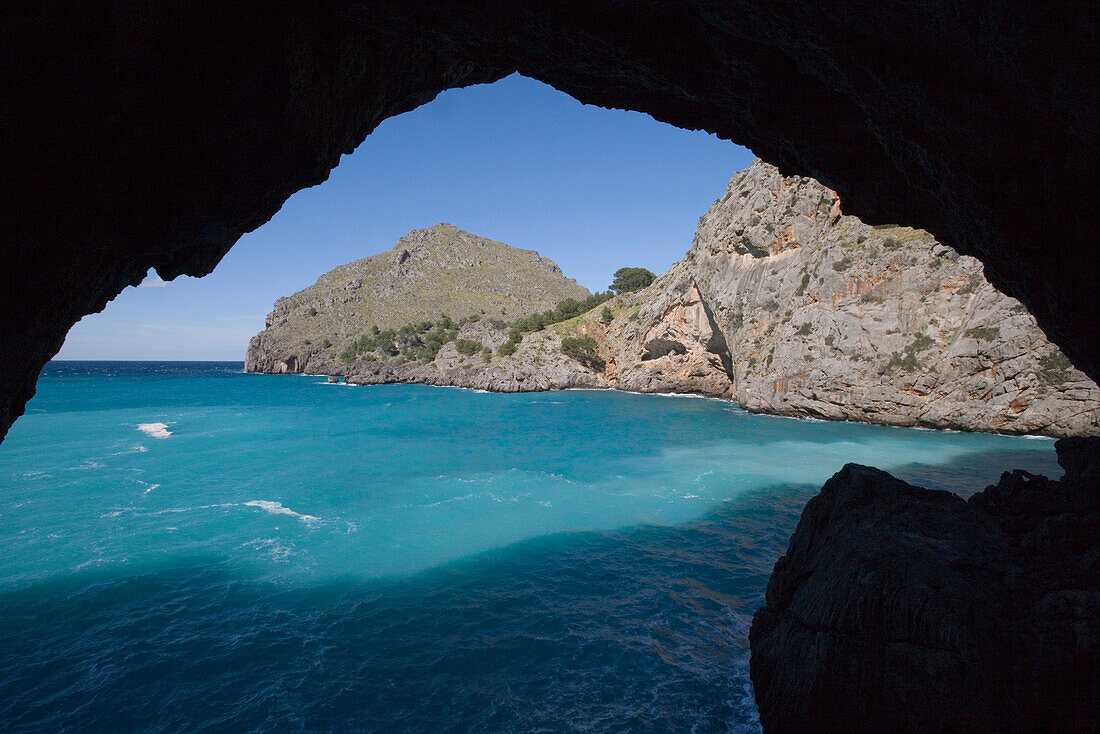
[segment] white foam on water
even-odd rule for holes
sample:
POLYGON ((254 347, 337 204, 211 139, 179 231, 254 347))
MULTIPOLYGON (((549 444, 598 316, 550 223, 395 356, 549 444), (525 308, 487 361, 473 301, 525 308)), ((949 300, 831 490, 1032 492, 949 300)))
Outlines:
POLYGON ((625 392, 633 394, 641 394, 652 395, 662 397, 697 399, 714 400, 722 402, 729 402, 725 399, 712 396, 701 395, 696 393, 663 392, 643 393, 633 393, 631 391, 615 390, 618 392, 625 392))
POLYGON ((143 445, 139 444, 135 444, 128 449, 127 450, 115 452, 110 454, 110 456, 116 456, 125 455, 131 453, 142 453, 148 451, 147 447, 143 445))
POLYGON ((429 387, 446 390, 458 390, 472 393, 487 394, 498 394, 493 391, 456 385, 428 385, 425 387, 429 387))
POLYGON ((168 424, 159 422, 153 423, 145 423, 137 425, 137 429, 142 432, 151 437, 161 439, 165 439, 171 436, 172 432, 168 430, 168 424))
POLYGON ((248 506, 256 507, 272 514, 285 515, 295 517, 306 523, 319 522, 320 518, 310 515, 299 513, 291 509, 284 506, 279 502, 263 500, 253 500, 243 503, 248 506))
POLYGON ((149 516, 157 516, 169 514, 178 514, 207 509, 233 507, 238 505, 238 503, 217 503, 215 504, 210 504, 193 507, 183 507, 169 508, 152 512, 146 514, 149 516))
POLYGON ((448 503, 462 501, 474 498, 478 495, 472 494, 465 494, 467 495, 449 498, 426 504, 417 505, 421 507, 434 507, 446 504, 448 503))
POLYGON ((291 562, 295 554, 291 547, 284 544, 278 539, 259 539, 242 544, 239 548, 247 548, 258 552, 272 561, 280 563, 287 563, 291 562))
POLYGON ((144 490, 143 494, 148 494, 154 490, 160 487, 161 485, 157 483, 149 484, 145 490, 144 490))

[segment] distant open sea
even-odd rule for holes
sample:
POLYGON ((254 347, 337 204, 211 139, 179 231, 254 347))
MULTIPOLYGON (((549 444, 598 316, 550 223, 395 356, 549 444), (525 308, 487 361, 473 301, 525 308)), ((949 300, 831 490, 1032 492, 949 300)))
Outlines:
POLYGON ((847 461, 879 466, 910 482, 970 494, 1014 467, 1060 477, 1051 440, 828 423, 751 415, 729 402, 608 392, 497 394, 422 386, 346 387, 317 377, 244 375, 241 363, 59 363, 46 366, 33 401, 0 448, 0 730, 95 732, 606 732, 758 732, 748 674, 747 632, 774 563, 785 548, 805 502, 847 461))

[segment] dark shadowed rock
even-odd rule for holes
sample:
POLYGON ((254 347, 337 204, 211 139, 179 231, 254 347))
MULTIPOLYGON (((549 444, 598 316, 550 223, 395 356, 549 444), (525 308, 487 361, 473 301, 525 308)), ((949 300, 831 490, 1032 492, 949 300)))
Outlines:
POLYGON ((1100 439, 1063 439, 1056 445, 1066 476, 1057 482, 1020 471, 1005 474, 999 483, 965 501, 952 494, 913 487, 876 469, 849 464, 826 483, 820 494, 808 503, 787 552, 776 565, 767 590, 766 606, 756 613, 750 634, 752 678, 765 732, 957 732, 962 731, 1047 732, 1090 732, 1100 730, 1100 479, 1097 471, 1100 439))

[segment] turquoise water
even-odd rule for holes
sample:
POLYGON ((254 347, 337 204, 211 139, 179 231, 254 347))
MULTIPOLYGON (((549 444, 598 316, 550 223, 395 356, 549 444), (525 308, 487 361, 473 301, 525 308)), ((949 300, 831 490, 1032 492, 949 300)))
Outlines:
POLYGON ((747 630, 775 560, 783 551, 805 501, 848 460, 878 466, 916 483, 970 494, 1013 467, 1059 477, 1051 440, 886 428, 749 415, 729 402, 583 391, 508 395, 421 386, 346 387, 317 377, 244 375, 240 364, 52 363, 39 382, 39 392, 0 449, 0 725, 15 730, 556 731, 757 731, 747 674, 747 630))

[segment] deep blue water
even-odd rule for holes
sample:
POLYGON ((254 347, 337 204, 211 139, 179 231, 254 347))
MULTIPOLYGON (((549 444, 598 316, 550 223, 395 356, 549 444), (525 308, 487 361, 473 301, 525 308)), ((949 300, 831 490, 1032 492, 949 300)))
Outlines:
POLYGON ((501 395, 423 386, 336 387, 317 377, 244 375, 239 363, 51 363, 41 377, 38 394, 0 448, 0 731, 515 731, 758 731, 747 670, 747 631, 773 564, 785 548, 805 501, 848 460, 879 466, 915 483, 969 494, 1013 467, 1060 477, 1051 440, 912 430, 756 416, 721 401, 602 392, 501 395))

